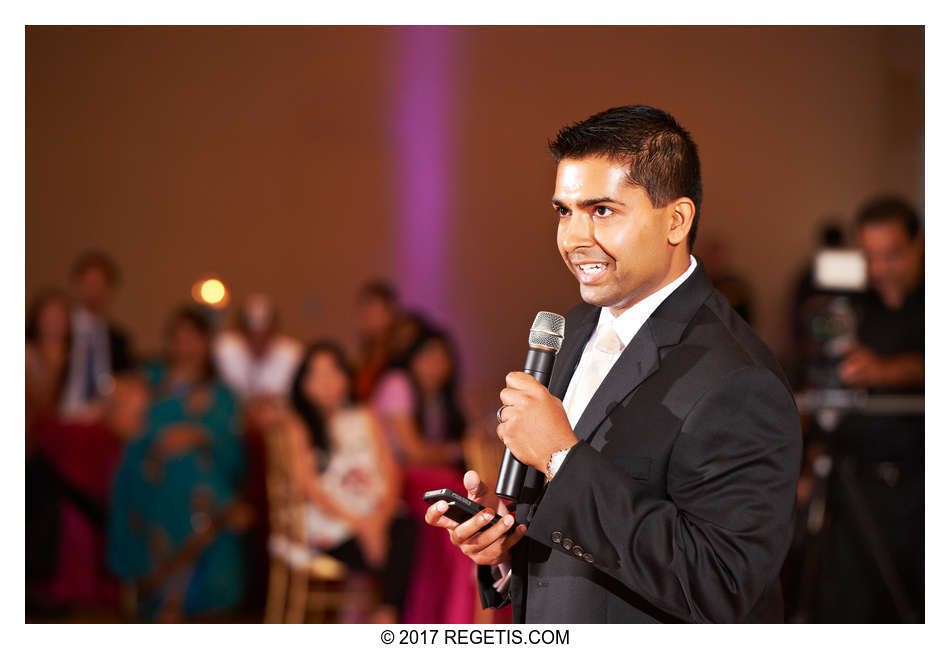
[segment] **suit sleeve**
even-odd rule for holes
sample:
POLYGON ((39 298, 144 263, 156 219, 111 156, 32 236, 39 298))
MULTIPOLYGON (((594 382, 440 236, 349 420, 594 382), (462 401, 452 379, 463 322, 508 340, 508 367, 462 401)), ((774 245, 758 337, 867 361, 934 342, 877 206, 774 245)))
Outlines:
POLYGON ((791 541, 794 502, 801 450, 800 426, 794 401, 779 378, 766 369, 749 367, 736 370, 698 400, 684 420, 669 457, 666 498, 657 498, 612 459, 607 458, 582 441, 571 450, 540 503, 527 533, 531 538, 562 552, 568 552, 551 538, 569 537, 582 548, 589 562, 659 608, 679 618, 699 622, 734 622, 745 618, 764 591, 776 579, 791 541))
POLYGON ((499 593, 493 585, 497 578, 491 566, 479 565, 477 568, 477 583, 481 604, 483 609, 499 609, 511 603, 509 591, 506 589, 504 593, 499 593))

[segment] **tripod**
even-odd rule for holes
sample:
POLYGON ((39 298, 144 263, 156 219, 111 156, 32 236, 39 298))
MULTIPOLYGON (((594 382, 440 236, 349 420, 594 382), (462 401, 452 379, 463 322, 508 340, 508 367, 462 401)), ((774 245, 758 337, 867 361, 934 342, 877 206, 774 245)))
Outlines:
MULTIPOLYGON (((796 607, 790 618, 790 622, 810 622, 812 617, 811 607, 818 581, 819 556, 829 529, 828 488, 833 479, 841 488, 842 500, 852 516, 860 536, 869 551, 875 568, 902 622, 911 623, 921 621, 920 611, 915 610, 895 563, 888 550, 879 526, 874 519, 871 506, 859 483, 855 458, 839 456, 835 451, 819 455, 811 462, 814 480, 811 496, 804 506, 805 515, 802 522, 804 535, 802 573, 796 607)), ((814 415, 815 422, 827 435, 837 432, 842 416, 849 413, 873 414, 880 416, 923 414, 924 400, 922 396, 888 395, 873 395, 847 390, 818 390, 801 393, 795 396, 801 413, 814 415)))

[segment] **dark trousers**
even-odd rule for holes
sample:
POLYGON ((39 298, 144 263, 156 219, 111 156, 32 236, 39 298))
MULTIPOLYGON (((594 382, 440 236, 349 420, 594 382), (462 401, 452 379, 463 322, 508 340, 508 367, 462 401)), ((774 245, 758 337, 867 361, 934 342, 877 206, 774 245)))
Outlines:
POLYGON ((104 528, 106 519, 105 506, 65 480, 49 461, 37 454, 26 462, 26 581, 42 580, 52 578, 58 569, 60 508, 63 502, 70 502, 98 529, 104 528))
POLYGON ((390 548, 384 566, 379 570, 375 570, 369 566, 364 557, 359 543, 353 538, 328 551, 329 554, 341 561, 355 571, 371 573, 382 582, 382 603, 395 607, 401 614, 408 588, 416 537, 415 523, 404 516, 397 516, 391 521, 389 529, 390 548))

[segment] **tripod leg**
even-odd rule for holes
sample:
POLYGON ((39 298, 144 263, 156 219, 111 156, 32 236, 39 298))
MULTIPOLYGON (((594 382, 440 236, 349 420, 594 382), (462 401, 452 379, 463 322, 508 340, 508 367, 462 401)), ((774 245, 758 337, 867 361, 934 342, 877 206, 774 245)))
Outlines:
POLYGON ((804 535, 802 556, 802 575, 799 582, 796 608, 789 621, 795 623, 808 623, 813 617, 815 592, 818 575, 819 558, 822 552, 827 529, 827 499, 828 477, 832 467, 832 459, 826 455, 822 454, 812 462, 813 485, 810 498, 803 504, 804 518, 802 525, 804 535))
POLYGON ((853 459, 847 458, 841 464, 839 475, 844 489, 844 494, 860 530, 863 532, 869 548, 886 587, 894 603, 901 620, 906 623, 914 623, 919 620, 911 604, 902 581, 880 535, 869 507, 858 486, 853 459))

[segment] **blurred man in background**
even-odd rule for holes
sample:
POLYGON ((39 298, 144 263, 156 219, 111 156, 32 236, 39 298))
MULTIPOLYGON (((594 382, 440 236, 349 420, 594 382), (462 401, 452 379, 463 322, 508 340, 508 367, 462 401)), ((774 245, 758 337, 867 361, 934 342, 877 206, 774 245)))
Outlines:
POLYGON ((375 280, 366 283, 360 290, 357 299, 357 327, 359 339, 359 354, 354 387, 357 399, 361 401, 367 400, 372 394, 379 380, 392 361, 392 347, 401 314, 396 291, 389 283, 381 280, 375 280))
MULTIPOLYGON (((877 414, 857 413, 846 416, 827 442, 837 465, 829 487, 830 522, 826 537, 817 595, 816 621, 843 622, 923 621, 924 532, 924 419, 922 413, 896 411, 877 414)), ((858 316, 857 343, 838 365, 838 374, 844 386, 876 395, 924 395, 924 298, 923 243, 918 214, 905 201, 890 196, 871 200, 857 214, 857 240, 867 260, 869 290, 854 300, 858 316)))
POLYGON ((72 275, 72 289, 76 305, 71 315, 71 353, 61 401, 61 414, 67 418, 89 420, 95 419, 101 415, 101 402, 111 388, 112 375, 132 368, 133 362, 129 341, 124 333, 109 320, 109 311, 113 301, 119 277, 118 269, 112 259, 100 252, 87 252, 79 257, 74 265, 72 275))
POLYGON ((861 306, 864 312, 859 332, 860 344, 840 366, 840 376, 845 383, 854 387, 898 389, 923 387, 924 378, 923 335, 924 295, 923 238, 920 232, 920 221, 911 207, 898 198, 881 198, 868 203, 858 215, 858 242, 867 259, 870 290, 861 306))

